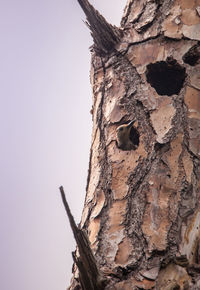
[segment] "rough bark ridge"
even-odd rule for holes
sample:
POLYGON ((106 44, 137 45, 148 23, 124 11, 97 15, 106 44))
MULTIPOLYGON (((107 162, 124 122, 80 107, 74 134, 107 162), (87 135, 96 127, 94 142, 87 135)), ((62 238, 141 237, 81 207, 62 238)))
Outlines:
MULTIPOLYGON (((123 35, 112 51, 102 56, 97 49, 92 54, 91 81, 93 89, 93 130, 89 172, 86 197, 81 222, 81 228, 86 230, 99 269, 107 282, 105 289, 127 290, 132 289, 200 289, 200 54, 200 0, 153 1, 149 0, 129 0, 125 9, 121 24, 123 35), (135 119, 134 128, 139 135, 137 150, 124 151, 118 148, 116 142, 116 128, 120 125, 135 119)), ((70 289, 80 289, 79 274, 75 265, 70 289)))

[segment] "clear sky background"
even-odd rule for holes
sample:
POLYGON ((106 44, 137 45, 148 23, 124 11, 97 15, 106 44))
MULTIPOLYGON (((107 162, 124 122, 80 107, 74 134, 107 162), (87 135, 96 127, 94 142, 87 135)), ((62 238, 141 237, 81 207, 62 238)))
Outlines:
MULTIPOLYGON (((73 237, 67 220, 58 189, 60 185, 64 186, 68 201, 77 223, 79 223, 84 201, 87 176, 92 125, 90 112, 91 106, 91 88, 89 79, 90 61, 89 47, 92 43, 89 31, 83 21, 85 17, 76 0, 7 0, 1 1, 0 10, 0 34, 1 38, 0 51, 0 139, 1 143, 0 158, 0 290, 58 290, 66 289, 70 282, 72 262, 71 253, 75 248, 73 237)), ((93 0, 89 1, 113 24, 119 25, 126 0, 93 0)))

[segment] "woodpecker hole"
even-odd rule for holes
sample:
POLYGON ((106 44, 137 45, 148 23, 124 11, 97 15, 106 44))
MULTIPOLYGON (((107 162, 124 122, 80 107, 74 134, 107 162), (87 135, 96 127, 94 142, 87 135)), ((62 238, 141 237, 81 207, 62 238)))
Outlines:
POLYGON ((179 64, 178 64, 176 60, 171 57, 168 57, 166 61, 162 61, 154 63, 147 65, 146 76, 147 82, 151 83, 150 84, 156 91, 159 95, 166 95, 170 96, 174 94, 178 94, 180 91, 183 85, 186 75, 185 70, 186 69, 179 64))
POLYGON ((200 63, 200 45, 198 44, 196 45, 195 45, 188 50, 189 51, 185 53, 182 59, 183 59, 184 62, 192 66, 194 66, 200 63))
POLYGON ((133 144, 134 145, 137 147, 139 146, 139 133, 135 127, 132 127, 130 131, 130 136, 129 137, 131 141, 133 144))

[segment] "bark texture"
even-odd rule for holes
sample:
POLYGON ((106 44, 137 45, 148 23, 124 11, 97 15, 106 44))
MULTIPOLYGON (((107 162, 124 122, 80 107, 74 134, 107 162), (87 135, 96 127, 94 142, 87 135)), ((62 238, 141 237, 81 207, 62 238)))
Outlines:
MULTIPOLYGON (((93 92, 93 127, 89 169, 86 197, 80 227, 86 230, 99 270, 106 281, 105 289, 127 290, 132 289, 157 289, 161 290, 184 289, 200 289, 200 43, 200 0, 156 0, 129 0, 126 6, 120 28, 123 33, 110 52, 103 55, 96 49, 92 52, 91 81, 93 92), (130 136, 137 149, 125 151, 118 148, 116 141, 116 127, 135 119, 135 122, 130 136)), ((70 289, 81 289, 78 270, 75 264, 70 289)))

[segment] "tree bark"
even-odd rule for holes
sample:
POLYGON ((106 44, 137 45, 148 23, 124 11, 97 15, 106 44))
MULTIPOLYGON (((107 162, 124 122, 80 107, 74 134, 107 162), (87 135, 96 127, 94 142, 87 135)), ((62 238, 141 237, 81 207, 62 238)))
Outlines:
MULTIPOLYGON (((109 27, 105 19, 92 23, 96 10, 90 10, 93 16, 87 19, 94 38, 94 46, 92 51, 91 82, 93 90, 93 106, 92 110, 93 124, 92 140, 86 196, 80 227, 87 232, 91 248, 95 257, 98 269, 106 281, 104 289, 126 290, 131 289, 200 289, 200 43, 200 0, 194 0, 154 0, 129 0, 126 6, 120 29, 109 27), (117 145, 116 129, 123 124, 128 124, 131 120, 136 120, 130 132, 130 139, 134 146, 132 150, 124 150, 117 145), (108 30, 115 40, 107 46, 104 35, 108 30)), ((81 289, 78 267, 74 265, 70 290, 81 289)), ((88 5, 88 1, 81 1, 83 5, 88 5)), ((78 250, 75 255, 79 258, 78 250)))

